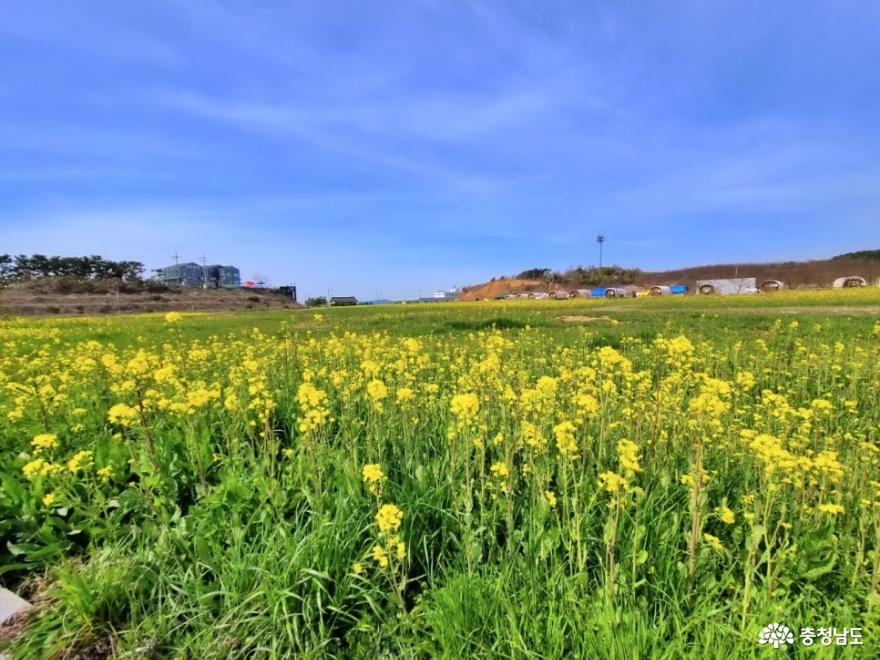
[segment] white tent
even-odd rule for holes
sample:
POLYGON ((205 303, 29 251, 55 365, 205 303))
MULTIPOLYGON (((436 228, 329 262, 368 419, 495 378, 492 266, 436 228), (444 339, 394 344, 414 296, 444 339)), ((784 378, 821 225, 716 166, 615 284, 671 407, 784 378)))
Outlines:
POLYGON ((785 288, 784 282, 777 280, 767 280, 762 282, 760 286, 760 290, 764 292, 773 292, 781 290, 785 288))
POLYGON ((835 279, 833 283, 833 288, 842 288, 863 287, 867 286, 867 281, 862 276, 848 276, 835 279))
POLYGON ((749 278, 736 278, 704 280, 697 280, 696 285, 698 293, 704 295, 725 295, 750 294, 757 293, 756 278, 751 277, 749 278))

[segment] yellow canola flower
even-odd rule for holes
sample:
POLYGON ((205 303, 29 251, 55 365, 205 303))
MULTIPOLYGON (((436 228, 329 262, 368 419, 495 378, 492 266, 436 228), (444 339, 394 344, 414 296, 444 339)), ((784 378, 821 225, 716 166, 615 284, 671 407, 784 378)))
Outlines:
POLYGON ((736 518, 734 513, 728 506, 724 506, 716 509, 719 519, 724 523, 730 525, 734 523, 736 518))
POLYGON ((541 432, 536 425, 525 420, 522 424, 523 439, 528 446, 538 449, 545 447, 547 443, 541 432))
POLYGON ((375 483, 383 481, 386 477, 379 464, 365 464, 362 469, 362 478, 365 483, 375 483))
POLYGON ((625 490, 628 486, 628 481, 623 477, 611 471, 607 471, 599 474, 598 483, 599 488, 611 493, 616 493, 621 490, 625 490))
POLYGON ((298 387, 297 394, 297 400, 301 407, 306 408, 315 408, 323 404, 327 397, 325 392, 317 388, 311 382, 304 382, 298 387))
POLYGON ((22 473, 26 478, 31 479, 35 477, 45 477, 56 473, 61 470, 60 466, 46 461, 42 457, 37 457, 22 467, 22 473))
POLYGON ((387 397, 388 391, 386 386, 382 380, 374 379, 367 384, 367 393, 370 399, 375 403, 380 402, 387 397))
POLYGON ((642 469, 639 462, 639 448, 637 444, 627 439, 623 439, 617 443, 618 458, 620 462, 620 466, 626 471, 631 473, 640 472, 642 469))
POLYGON ((710 545, 715 551, 720 552, 724 552, 724 547, 722 543, 719 538, 708 533, 704 533, 703 536, 704 541, 710 545))
POLYGON ((403 516, 403 512, 398 507, 393 504, 384 504, 379 509, 375 517, 380 533, 395 532, 400 528, 403 516))
POLYGON ((393 553, 397 560, 403 560, 406 556, 406 544, 397 536, 393 536, 389 538, 385 548, 386 552, 393 553))
POLYGON ((821 512, 826 513, 833 515, 837 515, 845 512, 845 508, 841 505, 832 503, 822 503, 818 505, 817 510, 821 512))
POLYGON ((380 544, 376 544, 372 550, 372 555, 374 560, 383 568, 389 566, 389 559, 387 554, 384 548, 380 544))
POLYGON ((466 422, 475 418, 479 411, 479 401, 476 394, 470 393, 454 395, 451 400, 450 409, 453 415, 463 421, 466 422))
POLYGON ((748 371, 741 371, 736 375, 735 380, 736 385, 741 391, 748 392, 754 387, 756 380, 754 374, 748 371))
POLYGON ((165 314, 164 318, 167 323, 172 324, 178 323, 183 319, 182 315, 178 312, 171 311, 165 314))
POLYGON ((379 495, 381 491, 381 485, 384 480, 386 480, 386 476, 382 470, 380 464, 365 464, 362 469, 362 481, 368 485, 368 491, 374 495, 379 495))
POLYGON ((547 376, 541 376, 538 380, 535 389, 543 399, 551 399, 555 397, 558 387, 558 379, 547 376))
POLYGON ((132 421, 137 417, 138 413, 137 409, 128 405, 123 403, 119 403, 111 407, 107 414, 108 420, 112 423, 118 424, 123 427, 128 427, 132 421))
POLYGON ((67 467, 70 472, 75 474, 80 471, 86 469, 91 464, 93 453, 91 450, 81 450, 74 454, 67 463, 67 467))
POLYGON ((56 500, 56 494, 50 492, 45 495, 42 499, 43 506, 48 507, 56 500))
POLYGON ((558 502, 556 494, 550 490, 544 491, 544 496, 546 500, 551 508, 555 508, 558 502))
POLYGON ((554 426, 553 431, 556 442, 556 446, 557 450, 562 457, 574 460, 578 457, 577 452, 577 445, 575 437, 576 428, 570 421, 564 421, 554 426))
POLYGON ((37 450, 46 450, 54 448, 57 444, 57 436, 54 434, 41 434, 34 436, 30 444, 37 450))

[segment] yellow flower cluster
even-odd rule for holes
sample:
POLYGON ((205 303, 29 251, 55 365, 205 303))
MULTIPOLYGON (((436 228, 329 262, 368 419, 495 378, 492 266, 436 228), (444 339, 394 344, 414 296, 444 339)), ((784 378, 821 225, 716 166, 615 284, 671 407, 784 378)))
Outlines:
POLYGON ((382 482, 386 481, 386 477, 379 464, 365 464, 362 469, 362 476, 363 482, 367 484, 368 489, 370 493, 376 495, 380 494, 382 482))
POLYGON ((403 513, 398 507, 393 504, 383 504, 379 509, 375 517, 380 533, 396 532, 400 527, 403 517, 403 513))
POLYGON ((57 446, 57 436, 54 434, 40 434, 33 437, 31 444, 38 451, 45 450, 49 450, 57 446))

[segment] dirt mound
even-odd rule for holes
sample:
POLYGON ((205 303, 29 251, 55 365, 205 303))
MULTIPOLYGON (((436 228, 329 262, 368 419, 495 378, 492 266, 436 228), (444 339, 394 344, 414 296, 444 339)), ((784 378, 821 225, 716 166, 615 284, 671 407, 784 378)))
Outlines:
POLYGON ((459 300, 478 300, 493 299, 511 294, 532 291, 547 291, 547 284, 540 280, 508 278, 494 280, 486 283, 463 288, 458 297, 459 300))

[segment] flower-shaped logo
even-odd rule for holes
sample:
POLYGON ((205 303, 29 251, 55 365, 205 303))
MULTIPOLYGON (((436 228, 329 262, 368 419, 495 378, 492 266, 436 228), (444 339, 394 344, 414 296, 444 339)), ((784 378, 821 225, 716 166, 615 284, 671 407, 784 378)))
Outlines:
POLYGON ((763 628, 759 638, 759 644, 771 644, 775 648, 779 648, 781 645, 794 643, 794 638, 790 629, 785 625, 777 623, 771 623, 763 628))

